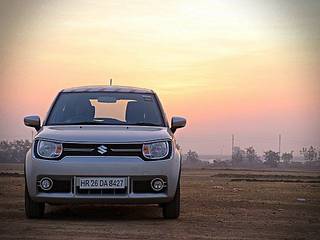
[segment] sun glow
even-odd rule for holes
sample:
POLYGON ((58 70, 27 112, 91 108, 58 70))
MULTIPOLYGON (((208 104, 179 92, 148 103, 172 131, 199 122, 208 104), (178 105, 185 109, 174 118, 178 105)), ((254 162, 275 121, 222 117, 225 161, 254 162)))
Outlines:
MULTIPOLYGON (((1 73, 3 79, 0 96, 1 124, 2 138, 22 137, 27 135, 29 131, 22 126, 22 117, 27 114, 38 113, 43 117, 57 92, 63 88, 84 85, 106 84, 109 78, 113 78, 115 84, 143 87, 154 89, 160 97, 170 118, 173 115, 185 115, 188 119, 188 128, 177 133, 185 149, 194 148, 207 153, 221 148, 221 143, 215 142, 217 138, 223 139, 234 131, 244 137, 244 144, 251 144, 245 140, 248 136, 265 134, 270 139, 281 131, 296 139, 304 132, 303 139, 307 142, 319 141, 315 134, 320 132, 314 117, 318 112, 314 106, 318 98, 311 90, 312 86, 305 87, 305 80, 313 84, 317 80, 317 66, 311 52, 301 46, 290 23, 274 13, 269 5, 247 0, 243 1, 172 1, 162 2, 134 1, 134 4, 123 4, 118 1, 82 1, 54 2, 43 2, 41 6, 33 9, 33 17, 19 28, 14 40, 3 55, 5 59, 5 67, 1 73), (284 119, 288 117, 291 119, 289 126, 284 119)), ((262 142, 257 150, 261 150, 266 146, 262 142)), ((298 144, 293 143, 287 147, 297 148, 298 144)))

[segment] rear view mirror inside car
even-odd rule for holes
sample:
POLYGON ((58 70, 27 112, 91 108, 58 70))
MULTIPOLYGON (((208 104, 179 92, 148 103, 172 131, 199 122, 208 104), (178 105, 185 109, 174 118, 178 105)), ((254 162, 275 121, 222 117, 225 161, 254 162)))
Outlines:
POLYGON ((97 101, 100 103, 116 103, 117 101, 118 100, 114 97, 104 96, 100 96, 102 97, 98 97, 97 101))

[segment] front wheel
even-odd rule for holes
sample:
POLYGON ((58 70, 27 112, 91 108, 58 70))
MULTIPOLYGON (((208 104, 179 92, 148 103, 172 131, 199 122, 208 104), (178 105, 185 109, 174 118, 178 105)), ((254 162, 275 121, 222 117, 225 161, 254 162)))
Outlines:
POLYGON ((166 219, 175 219, 179 217, 180 213, 180 184, 179 182, 176 191, 176 193, 174 198, 171 202, 163 204, 163 217, 166 219))
POLYGON ((30 197, 28 191, 26 184, 25 186, 25 213, 27 218, 40 218, 44 215, 45 207, 45 203, 41 203, 33 201, 30 197))

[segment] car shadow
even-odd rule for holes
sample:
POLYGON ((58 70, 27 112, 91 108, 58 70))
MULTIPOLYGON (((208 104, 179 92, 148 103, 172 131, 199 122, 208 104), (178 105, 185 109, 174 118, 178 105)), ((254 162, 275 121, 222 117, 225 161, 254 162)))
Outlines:
POLYGON ((94 204, 90 205, 46 205, 46 212, 44 216, 45 219, 56 220, 73 220, 86 221, 109 220, 130 220, 153 219, 162 219, 162 209, 157 205, 99 205, 94 204))

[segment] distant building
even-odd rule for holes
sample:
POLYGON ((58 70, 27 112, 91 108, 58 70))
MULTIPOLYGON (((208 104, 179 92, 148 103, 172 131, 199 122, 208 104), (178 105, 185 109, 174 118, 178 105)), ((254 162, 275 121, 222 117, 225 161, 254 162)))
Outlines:
POLYGON ((244 160, 245 160, 246 156, 246 154, 245 150, 244 150, 237 146, 233 147, 232 157, 232 161, 240 162, 244 160))

